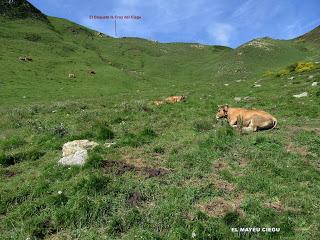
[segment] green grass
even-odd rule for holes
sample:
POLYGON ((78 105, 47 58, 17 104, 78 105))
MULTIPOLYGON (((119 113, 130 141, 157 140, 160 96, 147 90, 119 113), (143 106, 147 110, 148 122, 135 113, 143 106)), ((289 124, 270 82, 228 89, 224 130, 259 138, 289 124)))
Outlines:
POLYGON ((265 39, 272 46, 267 50, 248 45, 233 49, 217 46, 194 48, 185 43, 163 44, 136 38, 100 38, 92 31, 62 19, 48 17, 50 23, 29 19, 0 20, 0 88, 0 239, 152 239, 209 239, 243 239, 250 236, 231 233, 230 227, 281 227, 280 233, 253 233, 251 239, 319 239, 320 206, 319 169, 320 143, 319 132, 320 117, 319 104, 319 87, 312 87, 311 82, 320 81, 319 67, 301 73, 291 72, 285 76, 263 76, 264 72, 282 69, 301 61, 318 61, 319 52, 312 44, 295 40, 285 41, 265 39), (233 106, 265 109, 279 119, 278 129, 250 134, 240 134, 222 121, 215 121, 216 104, 228 103, 233 106), (63 143, 77 139, 96 140, 101 146, 89 153, 89 162, 83 167, 65 167, 57 165, 63 143), (222 216, 203 210, 218 198, 237 206, 229 209, 222 216), (174 94, 187 94, 186 102, 157 106, 152 105, 152 100, 161 99, 174 94), (165 175, 150 176, 149 170, 166 169, 165 175), (18 56, 32 56, 33 62, 20 62, 18 56), (291 96, 306 91, 309 97, 297 99, 291 96), (234 97, 253 97, 236 103, 234 97), (103 146, 104 142, 115 142, 109 149, 103 146), (71 72, 77 76, 74 80, 67 77, 71 72), (260 88, 253 87, 254 81, 259 81, 260 88), (88 73, 89 69, 96 70, 95 76, 88 73), (220 183, 232 186, 229 190, 220 183), (133 204, 132 196, 139 196, 133 204))

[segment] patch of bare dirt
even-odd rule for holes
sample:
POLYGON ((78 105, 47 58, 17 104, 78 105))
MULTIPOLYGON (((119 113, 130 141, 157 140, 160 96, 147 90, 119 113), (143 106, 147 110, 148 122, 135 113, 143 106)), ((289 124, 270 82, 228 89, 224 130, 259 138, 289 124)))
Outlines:
POLYGON ((142 197, 140 192, 133 192, 130 196, 128 200, 128 203, 132 206, 136 206, 140 205, 142 201, 142 197))
POLYGON ((309 153, 308 148, 305 146, 295 146, 291 141, 286 147, 286 151, 290 153, 294 153, 298 154, 302 156, 307 156, 309 153))
POLYGON ((164 168, 155 168, 147 167, 143 168, 144 169, 142 170, 146 173, 149 178, 154 177, 159 177, 165 175, 169 173, 169 170, 164 168))
POLYGON ((299 209, 285 206, 285 204, 279 200, 277 199, 278 200, 270 201, 267 202, 263 205, 267 208, 269 208, 275 210, 277 212, 283 212, 287 211, 294 212, 298 212, 301 210, 299 209))
POLYGON ((216 174, 211 174, 211 175, 204 177, 197 177, 199 178, 194 177, 187 179, 183 182, 183 186, 193 186, 197 187, 206 185, 212 183, 216 188, 225 192, 233 192, 236 188, 236 186, 232 183, 230 183, 224 180, 220 179, 220 177, 216 174))
POLYGON ((294 132, 305 131, 313 131, 317 133, 320 133, 320 128, 316 127, 312 127, 307 125, 305 126, 288 126, 288 129, 294 132))
POLYGON ((238 163, 241 168, 243 168, 247 166, 249 162, 249 159, 248 159, 244 157, 239 157, 237 160, 238 163))
POLYGON ((5 176, 3 177, 9 177, 7 178, 12 177, 16 175, 16 173, 8 170, 6 171, 4 171, 1 175, 5 176))
POLYGON ((103 165, 104 170, 109 173, 109 172, 113 172, 117 175, 121 175, 125 173, 125 172, 132 171, 136 171, 136 169, 134 165, 132 165, 118 161, 105 161, 103 165))
POLYGON ((213 166, 214 169, 219 171, 220 170, 225 170, 229 168, 229 165, 227 163, 220 161, 216 162, 215 163, 214 161, 213 166))
POLYGON ((235 188, 234 184, 228 182, 220 179, 215 179, 213 182, 216 188, 217 188, 225 192, 230 192, 234 191, 236 187, 235 188))
POLYGON ((144 160, 140 158, 136 158, 128 156, 125 156, 124 159, 127 164, 132 165, 138 168, 141 168, 146 167, 146 164, 144 160))
POLYGON ((242 195, 239 195, 234 198, 229 200, 221 197, 217 197, 215 198, 211 201, 206 203, 198 204, 197 206, 200 210, 200 211, 204 212, 210 216, 213 217, 221 217, 225 216, 226 213, 235 211, 239 213, 241 215, 239 216, 244 216, 244 213, 240 206, 243 199, 242 195))
POLYGON ((270 202, 265 203, 265 207, 272 209, 278 212, 283 212, 285 211, 285 207, 283 203, 281 201, 277 200, 276 201, 270 202))

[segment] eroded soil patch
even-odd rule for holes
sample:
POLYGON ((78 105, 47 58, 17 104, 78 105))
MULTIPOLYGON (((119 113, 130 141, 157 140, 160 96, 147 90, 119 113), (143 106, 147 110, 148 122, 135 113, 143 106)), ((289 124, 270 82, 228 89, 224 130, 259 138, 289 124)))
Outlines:
POLYGON ((238 195, 234 198, 230 199, 226 199, 221 197, 217 197, 213 199, 209 202, 203 203, 198 204, 197 207, 198 207, 200 211, 204 212, 210 216, 213 217, 221 217, 225 216, 228 212, 238 212, 240 216, 244 216, 244 213, 240 206, 243 199, 242 195, 238 195))
POLYGON ((133 192, 130 196, 128 200, 129 205, 133 206, 137 206, 141 204, 142 200, 142 197, 140 192, 133 192))

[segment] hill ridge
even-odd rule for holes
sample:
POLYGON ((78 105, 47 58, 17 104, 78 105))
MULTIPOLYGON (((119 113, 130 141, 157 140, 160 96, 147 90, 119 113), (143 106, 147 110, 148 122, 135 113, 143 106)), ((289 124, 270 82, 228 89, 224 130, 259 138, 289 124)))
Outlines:
POLYGON ((32 4, 25 0, 0 0, 0 15, 11 18, 25 18, 29 17, 44 21, 48 21, 47 16, 41 12, 38 8, 34 7, 32 4))

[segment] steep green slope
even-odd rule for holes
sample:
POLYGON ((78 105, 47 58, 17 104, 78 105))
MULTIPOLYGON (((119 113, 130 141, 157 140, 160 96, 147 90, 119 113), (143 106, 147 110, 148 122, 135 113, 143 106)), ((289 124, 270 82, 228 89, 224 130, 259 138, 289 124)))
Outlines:
POLYGON ((320 32, 320 26, 317 27, 311 31, 295 39, 299 42, 307 43, 315 45, 317 47, 319 47, 320 45, 320 38, 319 40, 320 32))
POLYGON ((298 43, 291 40, 275 40, 268 38, 262 38, 258 39, 255 39, 229 52, 222 55, 219 59, 218 70, 220 75, 229 78, 236 79, 234 78, 245 79, 261 76, 262 73, 270 69, 277 68, 281 68, 305 59, 312 58, 317 55, 318 51, 311 46, 307 44, 298 43))
POLYGON ((189 81, 195 83, 202 80, 207 80, 208 72, 202 72, 202 66, 206 63, 213 62, 220 53, 230 49, 205 45, 202 49, 194 48, 192 44, 162 44, 140 39, 125 38, 121 39, 107 38, 101 38, 93 31, 61 19, 50 18, 49 24, 30 19, 23 20, 2 20, 1 29, 1 43, 0 52, 1 69, 6 80, 2 82, 3 88, 1 95, 7 104, 21 103, 21 97, 25 96, 24 102, 40 101, 47 98, 62 99, 82 97, 93 97, 97 95, 106 95, 152 87, 165 87, 172 82, 185 86, 189 81), (17 57, 26 55, 32 57, 33 62, 20 62, 17 57), (90 69, 94 69, 98 73, 92 77, 86 72, 90 69), (68 79, 68 73, 76 73, 76 79, 72 80, 68 79), (46 91, 36 92, 37 88, 46 91))
POLYGON ((228 82, 234 79, 248 79, 257 77, 270 68, 283 67, 315 55, 317 50, 306 44, 293 41, 283 41, 268 39, 256 39, 234 50, 226 47, 183 43, 164 44, 137 38, 123 38, 99 37, 96 32, 62 19, 49 17, 49 22, 39 21, 35 18, 17 19, 9 19, 2 16, 0 28, 0 38, 2 43, 0 47, 0 66, 3 76, 1 83, 3 90, 0 94, 2 104, 24 103, 45 101, 49 99, 54 100, 89 98, 99 95, 113 95, 121 93, 135 92, 148 89, 148 93, 153 99, 162 95, 193 92, 195 85, 219 82, 228 82), (31 62, 23 62, 17 59, 21 56, 29 56, 34 60, 31 62), (69 72, 77 75, 75 79, 68 79, 69 72), (91 75, 87 72, 92 69, 96 71, 96 75, 91 75))

